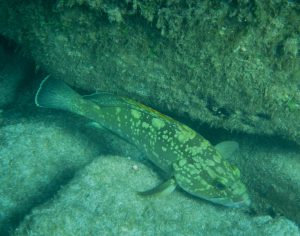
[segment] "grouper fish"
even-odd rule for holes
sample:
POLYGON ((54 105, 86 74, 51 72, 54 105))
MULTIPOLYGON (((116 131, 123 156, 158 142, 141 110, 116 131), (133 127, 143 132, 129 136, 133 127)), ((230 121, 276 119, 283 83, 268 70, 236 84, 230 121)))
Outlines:
POLYGON ((214 147, 208 141, 195 131, 187 126, 149 107, 128 98, 122 97, 105 92, 84 96, 80 95, 62 81, 50 78, 48 75, 41 83, 35 97, 36 106, 63 110, 78 114, 87 118, 111 131, 134 145, 143 152, 152 163, 165 173, 166 180, 151 190, 146 191, 141 194, 155 194, 161 192, 172 192, 177 186, 192 195, 220 205, 231 207, 248 207, 250 204, 250 199, 245 186, 240 179, 240 171, 235 167, 225 160, 224 155, 231 155, 232 151, 237 147, 237 143, 232 141, 223 142, 214 147))

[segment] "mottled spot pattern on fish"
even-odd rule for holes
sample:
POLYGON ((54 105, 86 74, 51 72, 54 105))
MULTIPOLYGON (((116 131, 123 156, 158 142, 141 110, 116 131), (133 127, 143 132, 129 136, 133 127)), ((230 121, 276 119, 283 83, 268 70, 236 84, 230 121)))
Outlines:
POLYGON ((81 97, 60 81, 46 79, 42 82, 39 90, 36 96, 36 102, 38 106, 62 109, 70 111, 84 116, 98 123, 124 138, 144 152, 151 161, 171 178, 175 178, 176 184, 186 191, 195 196, 203 198, 216 203, 228 206, 237 206, 248 205, 250 201, 244 184, 240 180, 240 175, 239 170, 231 165, 223 159, 219 151, 200 135, 189 127, 144 105, 130 99, 117 96, 107 93, 94 94, 94 95, 81 97), (54 96, 56 89, 59 96, 54 96), (56 103, 58 99, 60 104, 56 103))

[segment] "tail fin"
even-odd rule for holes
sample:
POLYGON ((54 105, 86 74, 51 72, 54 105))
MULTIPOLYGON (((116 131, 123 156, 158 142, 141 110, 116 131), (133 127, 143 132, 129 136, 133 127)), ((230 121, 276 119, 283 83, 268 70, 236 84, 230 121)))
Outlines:
POLYGON ((51 108, 63 110, 73 111, 73 109, 76 105, 76 104, 81 98, 82 97, 78 94, 63 82, 62 81, 50 78, 49 74, 41 83, 35 97, 35 104, 40 107, 51 108))

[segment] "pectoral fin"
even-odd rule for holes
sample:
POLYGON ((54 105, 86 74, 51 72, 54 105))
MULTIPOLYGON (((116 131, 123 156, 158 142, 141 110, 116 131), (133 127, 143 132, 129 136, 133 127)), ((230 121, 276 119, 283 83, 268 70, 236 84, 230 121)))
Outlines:
POLYGON ((234 152, 238 150, 239 148, 239 144, 237 142, 233 141, 225 141, 216 145, 215 147, 220 153, 224 158, 228 160, 234 152))
POLYGON ((170 194, 171 193, 175 190, 176 186, 176 182, 174 178, 171 178, 164 182, 163 182, 157 186, 156 186, 152 189, 142 192, 138 192, 139 195, 144 196, 150 196, 157 195, 161 196, 170 194))

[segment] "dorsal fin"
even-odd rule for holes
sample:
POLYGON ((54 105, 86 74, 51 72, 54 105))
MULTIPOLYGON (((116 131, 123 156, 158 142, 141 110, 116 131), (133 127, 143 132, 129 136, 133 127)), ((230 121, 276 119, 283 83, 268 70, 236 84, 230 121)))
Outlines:
POLYGON ((92 101, 100 106, 118 106, 120 107, 125 106, 129 106, 129 104, 125 101, 123 97, 118 96, 108 92, 98 92, 88 95, 84 95, 83 97, 84 99, 92 101))
POLYGON ((92 101, 100 106, 113 107, 124 107, 129 109, 133 109, 159 119, 173 123, 173 124, 177 122, 170 117, 166 116, 155 110, 147 106, 128 98, 123 97, 107 92, 99 92, 92 94, 83 96, 83 98, 92 101))

